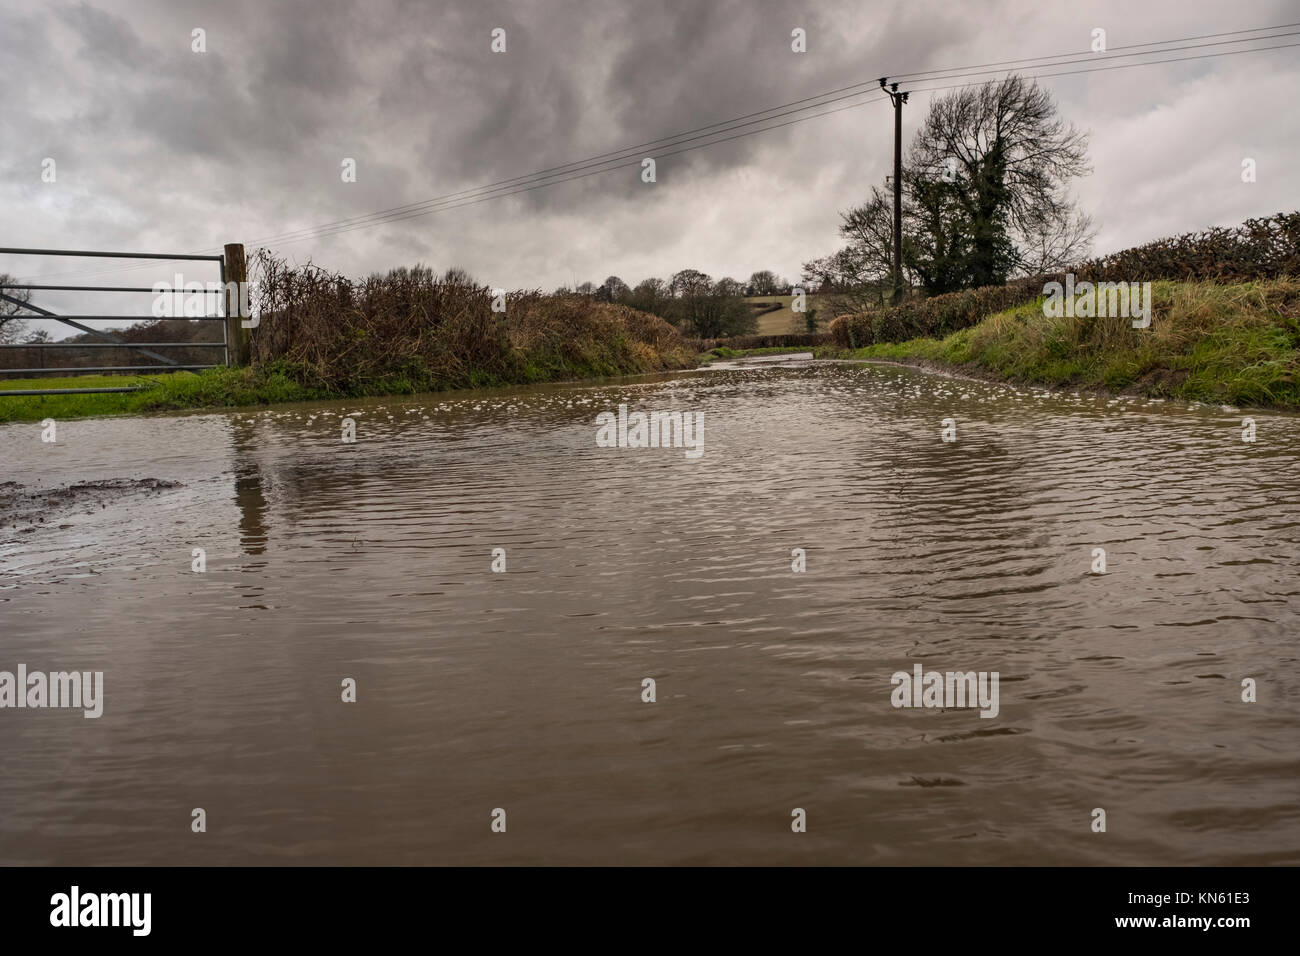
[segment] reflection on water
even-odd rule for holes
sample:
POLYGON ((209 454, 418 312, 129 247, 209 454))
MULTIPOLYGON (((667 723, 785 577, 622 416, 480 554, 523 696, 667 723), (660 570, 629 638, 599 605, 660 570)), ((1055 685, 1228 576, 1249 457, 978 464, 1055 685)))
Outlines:
POLYGON ((266 530, 265 521, 267 509, 260 466, 253 457, 257 435, 254 421, 240 417, 231 421, 230 428, 235 477, 234 482, 235 499, 240 515, 240 546, 246 555, 259 555, 264 552, 266 543, 266 530))
POLYGON ((104 670, 106 705, 99 721, 69 711, 0 709, 0 861, 8 863, 1298 863, 1296 633, 1300 612, 1300 418, 1254 411, 1260 440, 1244 444, 1238 411, 1078 396, 945 379, 905 369, 803 362, 605 383, 295 406, 225 414, 61 422, 58 446, 42 445, 35 425, 0 427, 4 474, 30 491, 97 479, 168 479, 179 486, 59 505, 40 521, 19 514, 0 527, 0 668, 104 670), (680 450, 597 448, 595 416, 624 402, 634 409, 704 413, 704 457, 692 462, 680 450), (1000 672, 1000 712, 891 708, 892 672, 925 669, 1000 672), (190 833, 192 808, 207 810, 208 833, 190 833), (808 833, 790 833, 794 807, 807 810, 808 833), (957 420, 958 441, 940 442, 940 420, 957 420), (489 831, 495 807, 507 809, 507 834, 489 831), (1090 574, 1094 548, 1106 549, 1107 574, 1090 574), (1242 679, 1258 681, 1258 702, 1241 702, 1242 679), (339 440, 345 416, 357 421, 357 443, 339 440), (1090 832, 1095 807, 1107 810, 1107 833, 1090 832), (191 572, 191 548, 205 549, 207 572, 191 572), (507 572, 492 573, 492 548, 506 549, 507 572), (357 703, 339 701, 347 677, 357 680, 357 703), (792 573, 792 549, 805 549, 807 572, 792 573), (645 677, 656 680, 656 702, 641 702, 645 677))

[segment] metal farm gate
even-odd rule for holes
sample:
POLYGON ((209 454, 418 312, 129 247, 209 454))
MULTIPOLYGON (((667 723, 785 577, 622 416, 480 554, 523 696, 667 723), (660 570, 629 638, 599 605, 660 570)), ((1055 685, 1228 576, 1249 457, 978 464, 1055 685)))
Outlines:
MULTIPOLYGON (((225 245, 225 255, 191 255, 0 247, 2 255, 109 258, 218 263, 221 292, 217 297, 221 314, 209 316, 156 315, 58 314, 10 293, 15 290, 32 291, 145 293, 160 295, 154 287, 40 284, 7 284, 0 287, 0 300, 24 309, 31 314, 15 314, 10 318, 58 321, 103 341, 0 344, 0 350, 36 349, 43 359, 39 368, 0 368, 0 376, 69 374, 82 373, 167 372, 213 368, 247 362, 247 329, 242 326, 238 283, 246 283, 246 263, 242 244, 225 245), (221 342, 167 341, 134 342, 82 323, 106 321, 146 321, 156 319, 173 319, 221 323, 221 342), (46 367, 43 358, 46 351, 94 349, 126 349, 155 360, 157 364, 139 365, 46 367), (221 361, 204 364, 183 364, 154 349, 220 349, 221 361)), ((130 392, 146 386, 132 385, 120 387, 0 390, 0 396, 130 392)), ((161 294, 177 296, 191 295, 183 289, 175 289, 161 294)), ((204 302, 215 292, 204 287, 204 302)))

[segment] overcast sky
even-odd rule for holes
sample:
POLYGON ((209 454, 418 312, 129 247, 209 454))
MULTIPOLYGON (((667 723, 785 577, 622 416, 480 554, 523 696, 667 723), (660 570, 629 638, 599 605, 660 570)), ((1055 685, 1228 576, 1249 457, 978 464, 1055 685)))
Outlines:
MULTIPOLYGON (((0 245, 183 253, 254 240, 489 184, 887 75, 1070 52, 1088 54, 1094 28, 1104 28, 1108 48, 1300 21, 1298 0, 1061 2, 1057 0, 853 2, 846 0, 449 0, 267 0, 0 1, 0 245), (807 53, 791 52, 791 30, 806 30, 807 53), (492 30, 505 29, 506 53, 492 52, 492 30), (356 182, 342 182, 343 159, 356 161, 356 182), (194 29, 206 31, 206 53, 192 51, 194 29), (41 181, 45 159, 55 160, 55 183, 41 181)), ((797 279, 801 262, 837 248, 838 212, 862 200, 892 167, 892 114, 884 101, 658 161, 658 183, 646 185, 635 167, 427 216, 271 247, 355 276, 400 265, 462 266, 487 285, 545 288, 617 274, 630 283, 689 267, 742 279, 761 268, 797 279)), ((1090 132, 1092 175, 1075 185, 1080 205, 1096 220, 1100 252, 1166 235, 1296 208, 1300 189, 1300 47, 1045 79, 1065 119, 1090 132), (1244 157, 1257 160, 1257 183, 1241 183, 1244 157)), ((0 257, 0 270, 25 277, 76 272, 79 281, 149 284, 172 273, 170 266, 86 278, 121 262, 0 257)), ((916 93, 904 112, 904 140, 910 139, 935 94, 916 93)), ((1239 45, 1184 51, 1173 56, 1242 49, 1239 45)), ((68 302, 42 292, 37 300, 57 309, 68 302)), ((1300 36, 1252 44, 1300 43, 1300 36)))

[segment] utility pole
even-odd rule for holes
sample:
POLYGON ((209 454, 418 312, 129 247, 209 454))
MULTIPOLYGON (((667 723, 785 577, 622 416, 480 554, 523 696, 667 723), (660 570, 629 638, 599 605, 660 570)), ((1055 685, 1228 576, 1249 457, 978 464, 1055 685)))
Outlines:
POLYGON ((903 280, 901 262, 902 228, 901 192, 901 151, 902 105, 908 101, 908 92, 898 92, 898 83, 887 84, 887 77, 881 77, 879 83, 891 99, 894 107, 894 165, 893 184, 894 202, 892 266, 894 291, 891 305, 899 305, 903 298, 903 280))

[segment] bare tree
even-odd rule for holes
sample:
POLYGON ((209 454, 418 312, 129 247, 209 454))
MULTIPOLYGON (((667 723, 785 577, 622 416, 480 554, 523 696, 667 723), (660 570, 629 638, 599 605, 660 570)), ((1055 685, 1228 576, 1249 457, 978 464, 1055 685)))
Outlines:
POLYGON ((26 330, 26 324, 21 317, 24 313, 24 305, 9 300, 18 299, 24 304, 30 301, 30 290, 9 288, 16 280, 10 274, 0 274, 0 292, 9 297, 10 299, 0 298, 0 344, 15 344, 19 342, 26 330))
POLYGON ((749 294, 755 296, 776 294, 783 283, 771 270, 762 270, 752 273, 748 283, 749 294))
POLYGON ((700 338, 716 338, 750 334, 757 330, 757 319, 752 310, 737 293, 739 286, 719 288, 708 275, 692 268, 675 273, 670 284, 672 302, 667 317, 670 322, 700 338))
POLYGON ((734 279, 729 277, 725 277, 718 280, 714 285, 715 294, 726 296, 745 296, 745 285, 734 279))
POLYGON ((444 274, 442 281, 447 284, 455 286, 477 287, 478 283, 468 271, 462 267, 454 266, 447 269, 444 274))
POLYGON ((1039 263, 1085 250, 1090 240, 1088 221, 1078 215, 1068 189, 1071 180, 1092 171, 1087 161, 1087 135, 1061 120, 1051 95, 1032 81, 1013 75, 999 81, 953 92, 934 101, 911 146, 908 159, 911 198, 941 216, 959 222, 959 253, 964 261, 964 285, 1000 284, 1011 272, 1031 270, 1039 263), (923 196, 916 187, 922 182, 929 184, 923 196))
POLYGON ((632 290, 627 303, 637 309, 664 317, 668 316, 668 305, 671 299, 671 294, 668 283, 661 279, 651 277, 642 281, 632 290))
MULTIPOLYGON (((830 294, 829 305, 832 313, 856 312, 882 306, 891 275, 893 242, 892 221, 892 199, 878 187, 873 187, 871 197, 861 205, 841 214, 840 235, 848 244, 836 253, 803 263, 802 281, 805 285, 830 294)), ((913 280, 912 270, 905 267, 905 279, 910 284, 913 280)))
POLYGON ((611 275, 604 282, 597 290, 596 297, 599 301, 614 302, 625 302, 631 294, 631 290, 628 286, 620 277, 611 275))
POLYGON ((1086 259, 1091 251, 1095 234, 1091 217, 1081 211, 1077 211, 1072 218, 1062 223, 1049 221, 1024 235, 1020 251, 1020 271, 1027 275, 1036 275, 1064 271, 1086 259))

